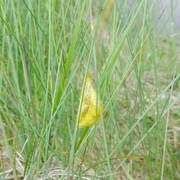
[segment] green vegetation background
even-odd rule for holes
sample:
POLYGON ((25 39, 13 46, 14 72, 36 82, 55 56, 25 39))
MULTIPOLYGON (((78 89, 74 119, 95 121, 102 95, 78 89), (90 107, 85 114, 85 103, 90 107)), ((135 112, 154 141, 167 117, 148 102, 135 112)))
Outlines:
MULTIPOLYGON (((115 179, 180 179, 180 110, 180 87, 179 34, 175 34, 172 26, 172 36, 163 35, 163 28, 158 34, 155 29, 163 13, 154 20, 153 15, 157 9, 158 0, 150 5, 147 0, 140 1, 136 0, 131 4, 126 1, 93 1, 81 0, 27 1, 23 0, 9 1, 3 0, 0 4, 0 131, 0 176, 4 179, 12 178, 41 179, 115 179), (100 122, 93 127, 78 130, 78 106, 85 76, 88 71, 91 73, 93 84, 105 107, 105 111, 100 122)), ((173 24, 173 8, 171 14, 171 21, 173 24)))

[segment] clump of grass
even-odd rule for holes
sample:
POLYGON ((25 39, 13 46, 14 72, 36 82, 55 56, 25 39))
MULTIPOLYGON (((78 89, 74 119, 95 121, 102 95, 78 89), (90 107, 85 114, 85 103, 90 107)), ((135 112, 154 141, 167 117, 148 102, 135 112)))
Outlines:
POLYGON ((133 179, 138 178, 147 179, 174 179, 179 178, 179 132, 180 122, 179 105, 180 97, 179 92, 180 88, 179 83, 180 76, 178 54, 178 46, 176 36, 162 37, 156 33, 155 28, 163 14, 153 21, 152 14, 156 3, 150 4, 146 1, 135 1, 131 4, 127 1, 121 3, 110 0, 106 3, 102 1, 91 2, 87 1, 37 1, 19 1, 13 2, 5 1, 1 2, 0 25, 2 34, 0 36, 0 59, 1 63, 0 80, 0 117, 1 129, 0 142, 1 146, 0 171, 1 178, 28 179, 47 178, 54 179, 74 178, 105 179, 133 179), (95 90, 105 106, 102 120, 95 126, 85 129, 78 129, 77 122, 77 112, 85 75, 90 70, 95 90))

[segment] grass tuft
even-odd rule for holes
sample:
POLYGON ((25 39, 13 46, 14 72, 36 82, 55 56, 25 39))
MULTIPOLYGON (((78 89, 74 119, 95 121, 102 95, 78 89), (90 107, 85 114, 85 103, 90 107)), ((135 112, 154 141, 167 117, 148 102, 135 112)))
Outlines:
POLYGON ((166 12, 165 8, 155 16, 160 0, 151 4, 147 0, 139 1, 116 1, 110 0, 106 2, 101 1, 26 1, 19 0, 15 1, 1 1, 0 6, 0 131, 0 178, 5 179, 136 179, 180 179, 180 162, 179 146, 180 140, 180 114, 179 110, 180 98, 180 76, 179 45, 178 41, 179 35, 175 28, 175 11, 173 1, 171 3, 170 19, 172 26, 170 35, 165 34, 165 23, 159 31, 157 30, 166 12), (104 112, 101 121, 93 127, 83 128, 78 128, 78 108, 85 78, 88 70, 91 74, 94 88, 104 105, 104 112))

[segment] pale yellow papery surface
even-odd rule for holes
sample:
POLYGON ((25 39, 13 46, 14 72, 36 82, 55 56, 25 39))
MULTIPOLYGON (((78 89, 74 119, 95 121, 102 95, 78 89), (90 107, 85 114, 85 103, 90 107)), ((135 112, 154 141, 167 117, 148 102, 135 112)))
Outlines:
POLYGON ((92 126, 99 122, 101 118, 101 114, 102 114, 104 110, 104 106, 99 97, 97 97, 97 94, 92 85, 91 80, 90 73, 88 73, 86 77, 85 85, 84 94, 81 95, 81 98, 83 98, 82 103, 82 107, 78 109, 81 109, 79 123, 79 127, 81 128, 85 127, 92 126))

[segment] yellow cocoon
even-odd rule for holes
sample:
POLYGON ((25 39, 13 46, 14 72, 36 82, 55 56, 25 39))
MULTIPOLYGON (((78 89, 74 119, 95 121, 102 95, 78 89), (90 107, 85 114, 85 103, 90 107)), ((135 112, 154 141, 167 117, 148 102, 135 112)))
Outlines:
POLYGON ((99 97, 97 97, 97 94, 92 85, 91 80, 90 73, 87 73, 85 83, 84 90, 81 95, 82 104, 80 104, 80 106, 82 105, 83 106, 78 108, 82 111, 80 111, 79 128, 87 127, 92 126, 99 122, 101 118, 101 114, 102 114, 104 110, 104 106, 99 97))

